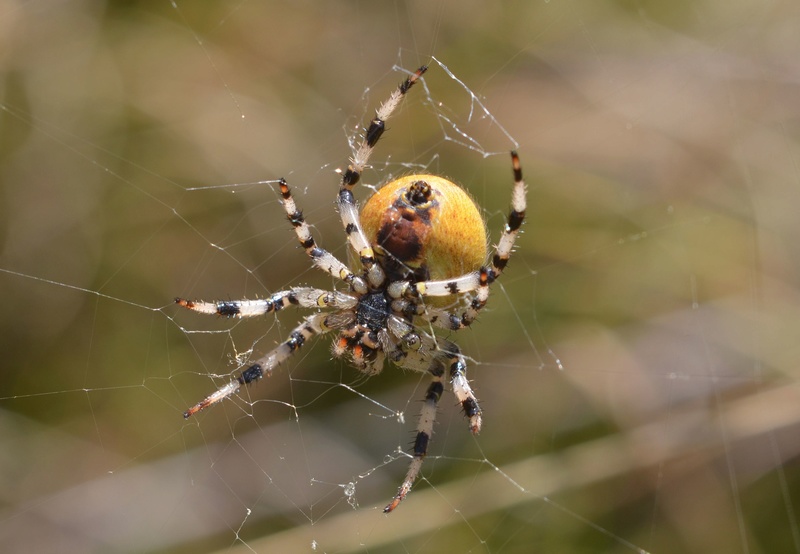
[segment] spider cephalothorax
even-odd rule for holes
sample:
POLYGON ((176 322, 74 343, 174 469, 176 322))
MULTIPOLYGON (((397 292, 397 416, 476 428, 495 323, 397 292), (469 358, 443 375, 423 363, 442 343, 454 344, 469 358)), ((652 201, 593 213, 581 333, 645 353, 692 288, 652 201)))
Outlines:
POLYGON ((490 262, 487 266, 487 234, 480 211, 468 194, 456 184, 440 176, 424 174, 407 175, 382 186, 359 211, 352 191, 385 129, 385 121, 427 69, 424 65, 408 77, 376 112, 347 170, 343 171, 336 202, 348 241, 360 263, 353 271, 327 251, 317 246, 301 211, 296 206, 288 184, 282 179, 279 184, 284 210, 313 265, 343 282, 347 290, 333 291, 297 286, 262 299, 212 302, 176 298, 178 304, 193 311, 230 317, 254 317, 292 306, 318 310, 296 327, 285 341, 242 371, 240 375, 183 413, 186 418, 237 392, 240 387, 267 375, 315 335, 333 331, 339 333, 331 348, 334 356, 345 357, 358 369, 371 375, 381 372, 387 359, 402 368, 428 373, 431 378, 421 412, 409 470, 394 499, 383 511, 390 512, 405 498, 419 473, 433 429, 437 405, 447 377, 474 434, 481 430, 481 411, 466 376, 466 362, 457 345, 426 330, 436 326, 453 332, 471 325, 487 301, 490 285, 504 270, 523 221, 526 207, 525 190, 517 153, 511 152, 514 181, 511 213, 490 262))

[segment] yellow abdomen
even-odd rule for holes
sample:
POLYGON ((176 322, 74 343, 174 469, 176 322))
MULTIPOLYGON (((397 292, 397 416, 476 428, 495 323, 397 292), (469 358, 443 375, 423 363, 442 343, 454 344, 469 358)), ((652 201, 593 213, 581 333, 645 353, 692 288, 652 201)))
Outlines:
POLYGON ((368 240, 372 243, 381 264, 392 279, 429 280, 441 280, 455 277, 477 270, 487 259, 487 235, 483 219, 473 199, 456 184, 439 176, 423 174, 402 177, 383 186, 370 198, 361 210, 361 221, 368 240))

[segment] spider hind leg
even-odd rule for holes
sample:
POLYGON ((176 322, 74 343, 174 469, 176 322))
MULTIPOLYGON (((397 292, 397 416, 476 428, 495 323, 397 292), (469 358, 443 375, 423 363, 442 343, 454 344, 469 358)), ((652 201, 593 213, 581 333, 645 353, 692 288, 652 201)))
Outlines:
POLYGON ((433 381, 428 387, 420 414, 413 449, 413 455, 405 477, 394 498, 384 509, 384 513, 389 513, 395 509, 410 491, 421 469, 424 458, 427 454, 427 450, 433 430, 437 407, 444 388, 442 380, 443 370, 440 365, 436 369, 431 371, 433 381))
POLYGON ((433 380, 427 390, 419 418, 416 437, 414 442, 412 458, 405 477, 392 501, 384 509, 384 513, 392 512, 409 493, 421 470, 423 461, 427 454, 428 445, 432 436, 438 403, 443 392, 443 380, 446 368, 448 368, 452 389, 469 421, 470 431, 474 434, 479 433, 482 423, 481 410, 466 377, 466 362, 456 344, 444 341, 439 347, 440 355, 433 361, 429 372, 433 380))

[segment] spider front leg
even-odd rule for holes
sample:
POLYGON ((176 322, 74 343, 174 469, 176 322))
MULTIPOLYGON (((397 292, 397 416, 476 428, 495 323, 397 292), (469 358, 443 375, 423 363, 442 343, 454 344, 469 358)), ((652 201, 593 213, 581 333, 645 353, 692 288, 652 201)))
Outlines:
POLYGON ((337 204, 341 219, 350 244, 357 255, 364 269, 364 273, 370 286, 374 288, 382 286, 386 280, 386 275, 381 265, 376 262, 375 253, 363 230, 360 220, 358 209, 352 190, 342 187, 339 192, 337 199, 337 204))
POLYGON ((395 111, 409 90, 427 70, 427 66, 422 66, 406 79, 378 109, 369 126, 365 131, 362 141, 355 153, 347 170, 343 172, 337 201, 337 205, 348 240, 364 268, 366 277, 371 287, 378 287, 384 284, 386 277, 384 270, 376 261, 373 249, 363 230, 359 219, 358 208, 352 192, 353 187, 358 183, 373 150, 385 130, 385 122, 395 111))
POLYGON ((342 175, 341 187, 350 189, 357 184, 375 146, 385 130, 385 122, 394 112, 402 101, 406 94, 427 70, 427 66, 423 65, 407 78, 376 111, 375 117, 371 121, 369 126, 366 130, 361 144, 355 153, 348 168, 342 175))
POLYGON ((188 418, 207 407, 220 401, 236 393, 242 385, 247 385, 261 379, 265 374, 269 376, 274 368, 294 354, 306 341, 316 335, 325 333, 331 330, 328 321, 329 313, 318 313, 308 317, 290 333, 289 338, 243 371, 240 376, 234 379, 189 409, 184 414, 184 418, 188 418))

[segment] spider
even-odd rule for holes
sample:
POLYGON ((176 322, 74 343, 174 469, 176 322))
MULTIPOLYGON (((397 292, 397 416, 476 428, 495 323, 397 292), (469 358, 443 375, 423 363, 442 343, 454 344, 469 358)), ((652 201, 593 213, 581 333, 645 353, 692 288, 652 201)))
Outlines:
POLYGON ((421 410, 407 475, 384 512, 392 512, 408 494, 420 471, 432 433, 438 403, 443 392, 446 376, 474 434, 481 430, 482 413, 466 375, 467 364, 457 344, 432 334, 433 327, 454 331, 470 327, 487 302, 490 284, 504 271, 525 216, 526 193, 517 152, 511 152, 514 183, 509 217, 489 264, 488 260, 487 233, 478 207, 461 187, 442 177, 426 174, 406 175, 381 187, 359 211, 353 192, 375 146, 385 131, 385 123, 428 68, 423 65, 407 78, 376 111, 345 171, 337 170, 341 177, 336 203, 348 241, 359 260, 359 267, 353 270, 316 243, 285 179, 279 181, 282 205, 303 249, 316 267, 343 282, 346 291, 293 287, 262 299, 209 302, 176 298, 176 304, 199 313, 238 318, 260 316, 292 306, 317 310, 291 331, 288 338, 223 386, 183 413, 186 418, 236 393, 242 386, 255 382, 286 360, 311 338, 334 330, 339 334, 331 346, 334 357, 346 357, 357 369, 372 376, 381 372, 386 358, 401 368, 428 373, 431 379, 421 410))

